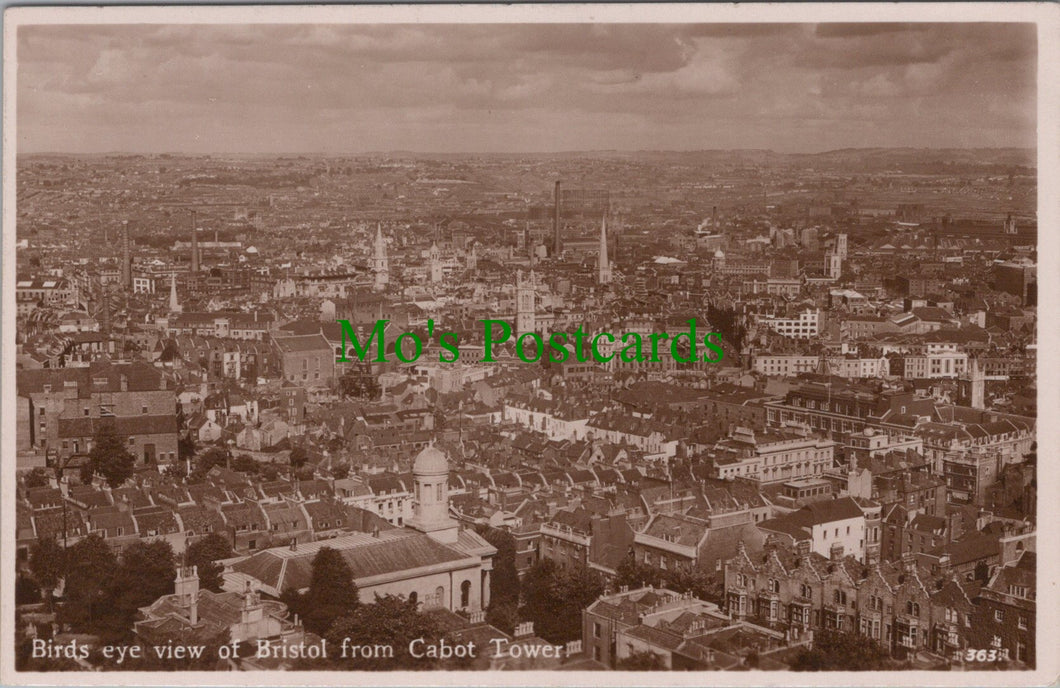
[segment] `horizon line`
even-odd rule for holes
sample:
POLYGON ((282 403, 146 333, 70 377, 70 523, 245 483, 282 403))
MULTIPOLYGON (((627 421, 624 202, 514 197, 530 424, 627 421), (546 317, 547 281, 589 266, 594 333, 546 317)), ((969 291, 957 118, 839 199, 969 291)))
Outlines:
POLYGON ((201 152, 161 150, 157 151, 58 151, 52 150, 16 152, 16 156, 107 156, 111 155, 142 156, 176 155, 194 157, 230 155, 241 156, 364 156, 408 154, 419 155, 560 155, 606 153, 630 154, 659 153, 678 154, 701 153, 767 153, 779 155, 817 155, 853 151, 999 151, 1008 150, 1037 152, 1038 146, 1004 146, 880 146, 846 147, 807 151, 780 151, 770 148, 701 148, 679 149, 620 149, 616 148, 576 149, 549 151, 436 151, 403 149, 338 152, 303 151, 266 152, 232 151, 201 152))

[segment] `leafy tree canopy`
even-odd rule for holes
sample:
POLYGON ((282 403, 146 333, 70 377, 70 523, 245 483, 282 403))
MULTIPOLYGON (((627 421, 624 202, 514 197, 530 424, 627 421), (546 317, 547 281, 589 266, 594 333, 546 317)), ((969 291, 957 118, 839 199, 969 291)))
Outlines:
POLYGON ((233 556, 233 549, 227 538, 217 533, 211 533, 203 538, 192 543, 185 552, 186 565, 197 567, 199 582, 201 588, 217 592, 222 592, 222 566, 216 561, 233 556))
POLYGON ((135 459, 126 447, 125 439, 119 435, 113 423, 103 422, 97 428, 88 460, 81 469, 81 479, 83 483, 89 483, 95 475, 101 476, 110 488, 117 488, 134 475, 135 459))

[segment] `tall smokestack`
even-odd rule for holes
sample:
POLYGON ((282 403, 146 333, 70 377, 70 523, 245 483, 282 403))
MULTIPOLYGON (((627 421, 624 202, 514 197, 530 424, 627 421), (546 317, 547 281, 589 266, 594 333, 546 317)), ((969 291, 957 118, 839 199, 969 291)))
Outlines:
POLYGON ((554 190, 554 215, 553 219, 554 239, 554 252, 557 257, 561 251, 560 222, 561 204, 560 200, 561 182, 556 180, 554 190))
POLYGON ((121 277, 123 290, 131 290, 132 286, 131 259, 131 251, 128 221, 122 221, 122 260, 121 277))
POLYGON ((200 270, 199 259, 199 254, 197 234, 197 216, 196 211, 191 210, 192 229, 191 252, 191 272, 196 273, 200 270))

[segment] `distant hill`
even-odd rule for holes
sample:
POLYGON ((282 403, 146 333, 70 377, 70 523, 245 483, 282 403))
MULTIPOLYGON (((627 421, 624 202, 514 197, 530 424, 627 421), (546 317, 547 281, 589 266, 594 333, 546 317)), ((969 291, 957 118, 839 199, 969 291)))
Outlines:
POLYGON ((968 168, 996 168, 999 173, 1004 168, 1021 168, 1029 172, 1036 168, 1036 151, 1032 148, 971 148, 967 149, 881 148, 848 148, 816 153, 782 153, 766 149, 672 151, 658 150, 628 151, 614 150, 570 151, 551 153, 500 153, 434 154, 405 151, 394 151, 383 154, 395 157, 450 160, 466 157, 501 159, 509 158, 566 160, 583 159, 618 159, 660 162, 668 161, 694 165, 759 165, 805 167, 865 172, 900 171, 914 173, 920 171, 926 174, 962 173, 968 168))
MULTIPOLYGON (((289 154, 282 156, 247 154, 251 159, 294 159, 311 160, 327 158, 349 159, 382 157, 415 160, 434 160, 451 162, 463 159, 521 160, 622 160, 689 165, 744 167, 749 166, 787 167, 792 169, 811 168, 821 171, 856 173, 902 172, 908 174, 1034 174, 1036 169, 1036 150, 1032 148, 848 148, 816 153, 782 153, 766 149, 705 150, 685 151, 646 150, 638 151, 604 150, 570 151, 546 153, 431 153, 408 151, 392 151, 355 154, 289 154)), ((50 154, 20 154, 19 159, 51 157, 66 157, 84 159, 99 157, 142 159, 211 157, 179 154, 153 155, 112 153, 106 156, 50 154)), ((244 156, 228 154, 219 158, 239 158, 244 156)))

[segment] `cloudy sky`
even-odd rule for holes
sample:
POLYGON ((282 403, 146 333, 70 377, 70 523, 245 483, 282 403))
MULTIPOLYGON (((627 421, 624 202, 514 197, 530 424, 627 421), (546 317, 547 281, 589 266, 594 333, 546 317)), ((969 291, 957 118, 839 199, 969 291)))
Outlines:
POLYGON ((659 24, 405 25, 202 25, 22 26, 18 34, 18 139, 20 152, 185 152, 202 153, 355 152, 398 150, 450 152, 527 152, 602 149, 697 149, 766 148, 794 153, 869 146, 963 147, 1035 146, 1036 40, 1033 24, 663 25, 659 24))

